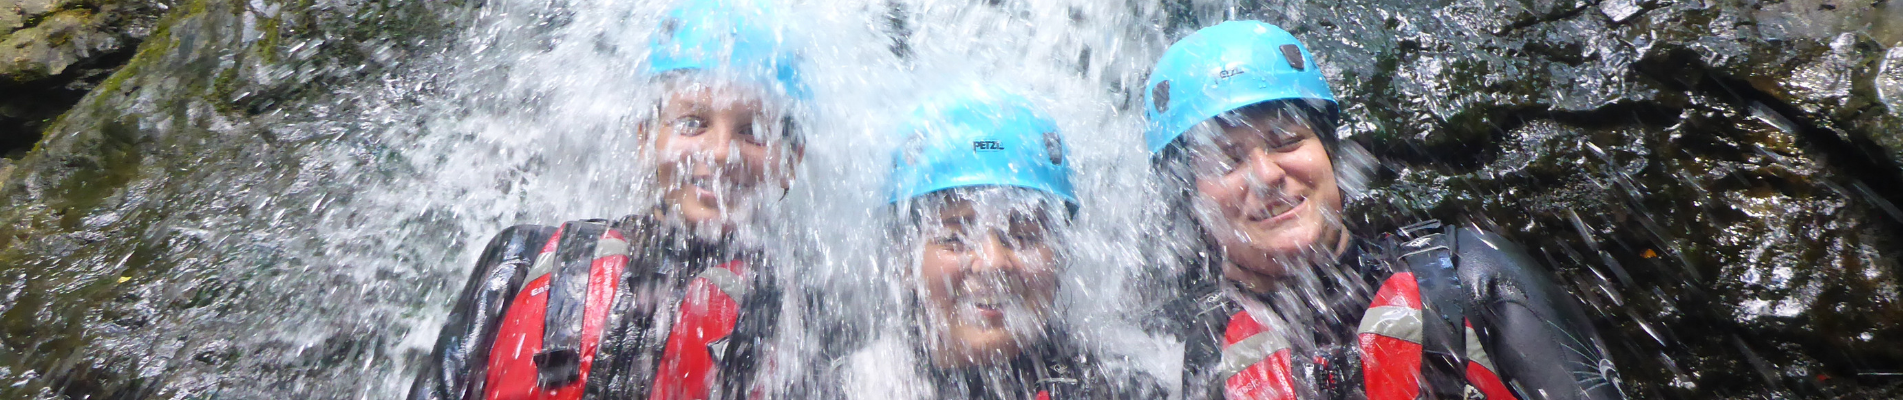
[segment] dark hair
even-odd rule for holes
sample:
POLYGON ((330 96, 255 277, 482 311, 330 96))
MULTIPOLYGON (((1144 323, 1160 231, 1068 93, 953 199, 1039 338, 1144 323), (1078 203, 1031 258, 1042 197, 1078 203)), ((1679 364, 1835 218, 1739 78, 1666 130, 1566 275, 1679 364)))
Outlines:
MULTIPOLYGON (((1312 99, 1291 99, 1269 101, 1242 107, 1226 112, 1246 115, 1291 109, 1295 111, 1314 132, 1323 144, 1332 164, 1338 163, 1339 137, 1335 134, 1338 127, 1338 113, 1333 103, 1312 99)), ((1189 166, 1188 152, 1184 137, 1184 133, 1151 158, 1152 171, 1165 179, 1166 188, 1180 189, 1185 200, 1193 194, 1194 177, 1189 166)))

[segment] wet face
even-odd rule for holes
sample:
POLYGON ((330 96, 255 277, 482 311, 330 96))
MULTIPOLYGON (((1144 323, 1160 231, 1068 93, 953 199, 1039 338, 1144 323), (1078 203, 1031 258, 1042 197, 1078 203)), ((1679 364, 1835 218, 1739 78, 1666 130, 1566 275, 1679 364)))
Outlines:
POLYGON ((1034 206, 1000 206, 1000 202, 953 198, 927 210, 919 222, 920 263, 913 281, 931 332, 932 359, 942 368, 1001 364, 1020 353, 1025 345, 1041 338, 1057 287, 1057 263, 1044 210, 1034 206))
POLYGON ((1187 138, 1189 157, 1195 178, 1197 216, 1232 265, 1225 266, 1225 276, 1254 291, 1267 291, 1316 254, 1332 254, 1342 238, 1338 214, 1343 203, 1326 147, 1300 113, 1288 108, 1250 107, 1211 120, 1214 124, 1187 138))
POLYGON ((664 217, 682 222, 696 231, 726 233, 751 218, 762 204, 780 197, 793 177, 790 169, 800 158, 800 151, 787 140, 784 117, 757 92, 743 86, 681 83, 671 85, 653 120, 643 125, 644 149, 656 163, 655 178, 661 193, 660 210, 664 217))

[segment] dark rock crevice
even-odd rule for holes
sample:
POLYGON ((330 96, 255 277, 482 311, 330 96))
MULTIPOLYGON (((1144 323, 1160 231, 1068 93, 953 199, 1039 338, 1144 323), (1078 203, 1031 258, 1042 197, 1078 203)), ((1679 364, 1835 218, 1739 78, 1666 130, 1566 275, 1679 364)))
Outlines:
MULTIPOLYGON (((1871 137, 1877 133, 1846 130, 1822 125, 1808 113, 1774 95, 1758 89, 1748 81, 1712 70, 1700 61, 1697 54, 1689 50, 1681 49, 1643 60, 1633 66, 1636 71, 1674 89, 1702 94, 1725 100, 1734 107, 1802 139, 1806 148, 1816 153, 1818 159, 1830 165, 1829 169, 1842 172, 1853 184, 1867 188, 1868 200, 1880 209, 1893 210, 1903 203, 1903 165, 1892 159, 1884 147, 1871 137)), ((1903 233, 1903 215, 1889 215, 1892 229, 1903 233)))
POLYGON ((115 70, 129 61, 136 52, 135 47, 125 47, 69 66, 61 74, 17 84, 0 82, 0 102, 0 158, 20 159, 42 138, 42 133, 57 117, 73 107, 87 94, 115 70))
POLYGON ((170 8, 171 0, 7 0, 0 3, 0 158, 18 160, 31 150, 58 116, 75 106, 82 97, 130 59, 160 16, 170 8))

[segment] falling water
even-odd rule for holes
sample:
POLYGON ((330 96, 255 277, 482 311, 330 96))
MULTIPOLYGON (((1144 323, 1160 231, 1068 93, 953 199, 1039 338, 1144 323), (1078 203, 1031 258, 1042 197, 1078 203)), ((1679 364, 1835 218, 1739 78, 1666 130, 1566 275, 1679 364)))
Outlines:
MULTIPOLYGON (((128 392, 169 397, 398 397, 407 387, 413 364, 428 352, 449 305, 486 237, 509 225, 619 216, 641 211, 641 164, 634 159, 630 119, 653 89, 636 73, 665 4, 633 1, 500 1, 452 11, 469 15, 439 43, 369 50, 369 61, 395 65, 373 80, 335 82, 333 101, 274 112, 256 127, 276 140, 238 150, 282 153, 277 158, 213 175, 185 206, 151 228, 171 248, 151 251, 179 266, 145 275, 109 267, 87 280, 130 285, 106 308, 133 316, 88 321, 84 335, 95 343, 79 353, 95 365, 61 366, 71 380, 95 373, 114 387, 66 391, 128 392)), ((990 84, 1028 94, 1058 119, 1083 178, 1078 255, 1065 284, 1074 319, 1116 333, 1120 280, 1144 264, 1141 235, 1128 230, 1143 205, 1128 196, 1143 191, 1144 154, 1132 144, 1141 121, 1118 109, 1131 100, 1117 87, 1135 87, 1162 39, 1144 20, 1158 11, 1087 4, 868 1, 781 5, 787 35, 803 49, 817 105, 809 114, 809 149, 796 186, 779 207, 777 236, 768 245, 790 286, 818 292, 822 318, 849 319, 892 307, 877 291, 894 283, 875 257, 884 207, 880 188, 898 120, 921 96, 956 85, 990 84)), ((315 72, 265 64, 256 73, 298 77, 315 72)), ((802 355, 801 330, 789 329, 785 356, 802 355)), ((44 390, 62 386, 23 372, 21 383, 44 390)), ((1105 345, 1150 344, 1148 339, 1112 337, 1105 345)), ((107 214, 81 223, 105 227, 107 214)), ((320 43, 292 45, 292 55, 320 43)), ((852 323, 893 325, 869 319, 852 323)))

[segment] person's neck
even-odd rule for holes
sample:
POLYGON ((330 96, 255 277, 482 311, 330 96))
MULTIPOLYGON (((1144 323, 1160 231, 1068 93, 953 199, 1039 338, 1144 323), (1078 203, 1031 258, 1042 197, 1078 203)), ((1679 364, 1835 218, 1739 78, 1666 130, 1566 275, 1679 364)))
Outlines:
MULTIPOLYGON (((1295 259, 1293 262, 1307 268, 1325 267, 1337 263, 1350 247, 1353 237, 1345 230, 1339 230, 1332 241, 1324 239, 1324 243, 1333 242, 1320 249, 1288 256, 1295 259)), ((1266 296, 1276 291, 1283 290, 1288 283, 1284 280, 1289 277, 1275 278, 1262 277, 1262 279, 1254 282, 1234 282, 1239 292, 1257 297, 1266 296)), ((1225 268, 1242 269, 1230 260, 1223 260, 1225 268)))
POLYGON ((971 358, 952 355, 942 351, 931 351, 930 364, 936 385, 954 385, 964 390, 947 394, 941 390, 941 395, 966 396, 978 396, 984 398, 981 394, 1004 390, 1023 383, 1024 374, 1038 368, 1028 363, 1038 357, 1026 357, 1025 352, 1034 351, 1030 349, 1022 349, 1014 354, 982 358, 971 358))
POLYGON ((997 369, 1008 369, 1011 363, 1022 353, 1023 349, 1011 354, 998 354, 986 356, 981 356, 952 351, 943 347, 945 345, 937 344, 928 349, 929 357, 934 368, 945 370, 972 371, 981 371, 997 369))
POLYGON ((707 256, 729 257, 745 252, 735 247, 730 233, 722 230, 717 234, 710 235, 705 229, 674 215, 669 214, 664 207, 657 206, 643 216, 635 216, 635 218, 646 218, 645 224, 652 230, 648 233, 679 254, 707 256))
POLYGON ((999 370, 1009 370, 1017 368, 1019 363, 1027 358, 1039 358, 1038 354, 1044 354, 1062 348, 1048 324, 1042 334, 1020 339, 1015 345, 990 351, 955 351, 950 347, 957 346, 951 343, 954 339, 944 336, 923 341, 923 346, 917 348, 925 353, 933 368, 944 370, 982 371, 999 370))

